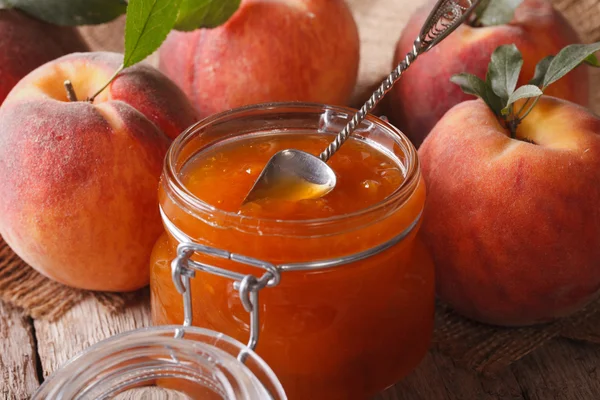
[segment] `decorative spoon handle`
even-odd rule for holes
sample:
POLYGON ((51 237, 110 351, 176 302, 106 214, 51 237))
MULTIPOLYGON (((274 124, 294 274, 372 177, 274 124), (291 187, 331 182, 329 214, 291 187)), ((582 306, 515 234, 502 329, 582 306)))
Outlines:
POLYGON ((323 162, 327 162, 333 154, 337 151, 364 119, 376 106, 384 96, 400 78, 418 56, 434 47, 465 21, 481 0, 439 0, 433 9, 423 26, 419 35, 414 42, 412 49, 390 74, 386 77, 378 88, 330 144, 319 156, 323 162))

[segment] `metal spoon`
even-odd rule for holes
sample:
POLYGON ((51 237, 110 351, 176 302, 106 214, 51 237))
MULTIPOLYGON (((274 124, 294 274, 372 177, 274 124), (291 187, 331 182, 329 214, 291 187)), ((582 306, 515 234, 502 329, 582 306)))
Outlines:
POLYGON ((275 198, 296 201, 306 199, 320 198, 330 192, 336 186, 336 175, 327 162, 373 109, 420 54, 425 53, 443 40, 461 24, 465 21, 481 0, 439 0, 429 15, 413 45, 412 49, 384 81, 324 151, 317 157, 311 154, 295 149, 285 149, 272 156, 241 205, 266 198, 275 198))

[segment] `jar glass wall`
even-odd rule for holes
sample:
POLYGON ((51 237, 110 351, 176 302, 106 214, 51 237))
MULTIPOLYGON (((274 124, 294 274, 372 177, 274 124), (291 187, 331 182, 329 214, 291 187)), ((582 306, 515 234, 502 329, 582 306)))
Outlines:
POLYGON ((270 397, 276 400, 285 400, 286 396, 277 378, 263 360, 240 343, 221 334, 194 327, 186 328, 183 338, 176 338, 175 334, 181 326, 162 326, 127 332, 107 339, 91 347, 71 360, 48 378, 33 396, 32 400, 52 399, 57 400, 131 398, 128 395, 143 388, 146 395, 162 398, 218 400, 263 400, 270 397), (246 357, 244 364, 237 359, 242 352, 246 357))
MULTIPOLYGON (((182 134, 173 144, 167 157, 159 194, 161 209, 167 230, 156 244, 151 261, 152 312, 154 324, 179 324, 184 320, 182 297, 173 286, 171 265, 183 236, 186 240, 269 262, 279 266, 282 278, 277 286, 262 289, 259 296, 260 336, 256 351, 275 372, 290 399, 364 399, 381 391, 401 379, 419 363, 428 350, 433 329, 434 311, 434 270, 430 259, 419 239, 418 232, 426 195, 416 151, 403 134, 382 120, 369 116, 353 134, 353 138, 368 146, 368 152, 383 154, 400 167, 403 177, 391 194, 379 202, 351 212, 326 218, 286 220, 251 217, 238 213, 224 211, 193 194, 181 179, 181 172, 190 160, 208 153, 227 158, 227 151, 216 151, 223 143, 255 137, 279 138, 292 134, 317 135, 332 139, 354 114, 355 110, 312 104, 287 103, 250 106, 208 118, 182 134), (299 263, 313 263, 311 268, 294 268, 299 263)), ((243 342, 249 340, 249 317, 230 278, 197 272, 191 283, 193 325, 221 332, 243 342)), ((232 261, 195 254, 193 260, 244 274, 260 275, 261 271, 232 261)), ((219 185, 229 185, 233 182, 219 182, 212 190, 219 192, 219 185)), ((348 160, 360 168, 359 160, 348 160)))

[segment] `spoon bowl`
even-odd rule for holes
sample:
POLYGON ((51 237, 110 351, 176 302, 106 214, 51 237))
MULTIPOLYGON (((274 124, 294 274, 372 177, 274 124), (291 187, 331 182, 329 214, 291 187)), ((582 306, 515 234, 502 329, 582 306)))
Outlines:
POLYGON ((275 198, 290 201, 296 201, 323 197, 336 186, 336 174, 329 165, 318 157, 300 150, 292 149, 286 149, 276 153, 270 159, 241 205, 266 198, 275 198))

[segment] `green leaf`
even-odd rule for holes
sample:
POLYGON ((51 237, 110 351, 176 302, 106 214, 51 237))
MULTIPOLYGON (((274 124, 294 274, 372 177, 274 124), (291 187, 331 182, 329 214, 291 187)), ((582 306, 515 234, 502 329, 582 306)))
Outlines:
POLYGON ((537 86, 541 86, 551 62, 554 58, 554 56, 547 56, 538 63, 535 70, 534 77, 530 80, 529 84, 537 86))
POLYGON ((515 10, 524 0, 483 0, 475 10, 476 20, 479 24, 477 25, 488 26, 505 25, 513 20, 515 10))
POLYGON ((520 99, 538 97, 543 95, 541 89, 536 86, 532 85, 525 85, 520 87, 511 94, 505 107, 502 111, 502 115, 508 115, 509 111, 509 106, 513 104, 520 99))
POLYGON ((497 96, 486 82, 474 75, 466 73, 461 73, 451 77, 450 81, 460 86, 464 93, 477 96, 483 100, 493 112, 499 115, 503 107, 502 104, 502 100, 497 96))
POLYGON ((600 62, 596 56, 594 55, 596 54, 592 54, 583 61, 587 64, 591 66, 598 67, 600 67, 600 62))
POLYGON ((478 77, 474 75, 466 73, 462 73, 454 75, 450 78, 450 81, 460 86, 464 93, 474 95, 482 98, 485 97, 485 89, 486 83, 478 77))
POLYGON ((4 6, 16 8, 31 16, 55 25, 66 26, 93 25, 105 23, 110 21, 125 13, 127 6, 127 0, 2 0, 0 3, 0 8, 5 8, 4 6))
POLYGON ((549 66, 543 81, 543 89, 560 79, 578 66, 584 62, 593 63, 598 61, 595 57, 589 58, 596 52, 600 50, 600 42, 590 44, 575 44, 567 46, 560 51, 552 61, 549 66))
POLYGON ((189 31, 201 28, 213 28, 224 23, 236 12, 240 5, 241 0, 182 0, 175 26, 175 30, 185 31, 189 31))
POLYGON ((505 103, 515 90, 521 69, 523 64, 523 60, 520 52, 514 44, 499 46, 492 54, 488 69, 488 80, 492 89, 505 103))
POLYGON ((127 10, 127 16, 125 30, 125 48, 123 66, 128 67, 141 61, 158 49, 173 27, 175 23, 181 0, 130 0, 127 10))

